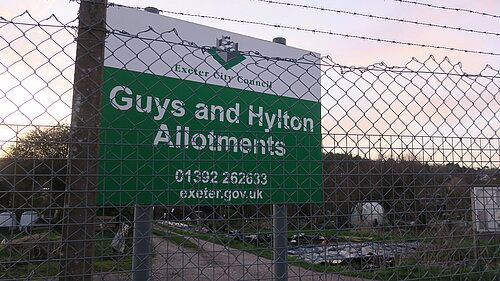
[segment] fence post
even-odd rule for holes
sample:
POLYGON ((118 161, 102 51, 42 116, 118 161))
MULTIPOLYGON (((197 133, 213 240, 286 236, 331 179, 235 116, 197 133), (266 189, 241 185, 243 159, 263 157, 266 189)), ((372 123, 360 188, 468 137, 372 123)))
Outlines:
MULTIPOLYGON (((284 281, 288 280, 288 251, 287 247, 288 242, 287 233, 287 207, 286 203, 282 204, 273 204, 273 246, 274 254, 273 258, 274 270, 274 281, 284 281)), ((282 37, 277 37, 273 39, 273 42, 279 44, 286 45, 286 39, 282 37)))
POLYGON ((479 267, 480 268, 482 268, 482 264, 480 258, 480 241, 478 237, 478 229, 477 222, 478 218, 477 217, 475 204, 476 198, 476 192, 474 187, 471 187, 470 195, 471 201, 471 206, 472 228, 472 234, 474 253, 475 265, 479 267))
POLYGON ((106 0, 94 0, 90 1, 81 1, 79 11, 79 24, 75 65, 70 141, 68 175, 65 197, 64 216, 62 231, 63 238, 61 266, 59 280, 92 280, 92 262, 94 257, 96 202, 96 193, 98 177, 99 155, 99 135, 101 96, 103 77, 103 73, 106 7, 106 0))

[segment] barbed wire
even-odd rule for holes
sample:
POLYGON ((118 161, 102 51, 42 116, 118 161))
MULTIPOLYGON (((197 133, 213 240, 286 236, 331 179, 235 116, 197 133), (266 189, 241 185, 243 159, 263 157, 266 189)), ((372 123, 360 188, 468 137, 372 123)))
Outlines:
MULTIPOLYGON (((257 51, 252 50, 240 51, 240 53, 248 57, 256 58, 279 61, 291 61, 297 64, 306 65, 315 65, 333 68, 339 68, 343 72, 355 71, 366 72, 370 71, 389 72, 397 74, 408 74, 410 73, 442 75, 462 77, 473 78, 479 78, 496 79, 500 78, 500 71, 494 69, 488 65, 481 72, 490 69, 499 74, 499 75, 470 74, 465 72, 459 73, 418 70, 413 70, 407 67, 395 66, 389 66, 384 63, 378 63, 363 67, 342 65, 337 63, 328 55, 322 56, 319 61, 315 62, 308 60, 294 58, 278 57, 271 57, 263 55, 257 51)), ((168 31, 159 32, 150 27, 149 29, 141 31, 136 34, 131 34, 123 30, 106 30, 109 34, 148 41, 161 42, 173 45, 178 45, 195 49, 198 49, 204 52, 214 47, 212 46, 200 46, 194 42, 183 39, 174 28, 168 31), (146 32, 151 31, 160 37, 166 33, 174 33, 180 41, 180 42, 169 41, 162 38, 148 38, 139 34, 146 32)), ((447 62, 452 66, 452 62, 446 57, 442 60, 447 62)), ((428 59, 435 61, 435 58, 431 55, 428 59)), ((412 60, 418 62, 414 57, 412 60)))
MULTIPOLYGON (((363 40, 386 43, 393 44, 426 48, 442 49, 447 50, 467 53, 476 54, 487 55, 500 56, 500 53, 491 52, 479 50, 475 50, 460 48, 445 46, 427 44, 395 40, 374 37, 348 34, 308 28, 304 28, 296 26, 292 26, 253 21, 238 19, 234 19, 216 16, 203 15, 183 12, 176 12, 168 10, 164 10, 155 8, 158 12, 163 13, 185 16, 219 20, 264 26, 286 29, 308 32, 323 34, 348 38, 353 38, 363 40)), ((130 6, 109 2, 108 1, 108 6, 112 6, 123 7, 141 10, 145 10, 145 8, 137 6, 130 6)))
MULTIPOLYGON (((360 71, 361 72, 375 71, 390 72, 397 74, 407 74, 411 73, 418 74, 429 74, 455 76, 459 77, 478 78, 496 79, 500 78, 500 74, 500 70, 496 70, 490 67, 493 71, 496 71, 499 75, 490 75, 462 73, 441 72, 435 71, 413 70, 406 67, 396 66, 389 66, 384 63, 378 63, 367 66, 349 66, 336 63, 329 55, 322 56, 317 62, 307 61, 281 57, 268 57, 256 51, 249 50, 239 52, 249 57, 269 59, 279 61, 293 61, 298 64, 315 64, 321 66, 340 69, 344 72, 360 71)), ((180 45, 205 51, 214 46, 200 46, 193 42, 184 39, 178 34, 175 28, 168 31, 158 32, 152 28, 133 34, 129 33, 124 30, 114 30, 108 26, 106 33, 125 37, 143 40, 159 42, 175 45, 180 45), (150 38, 139 35, 148 31, 152 31, 159 35, 167 33, 174 33, 179 38, 180 42, 169 41, 162 38, 150 38)), ((23 26, 56 28, 73 29, 77 30, 79 26, 67 24, 44 24, 43 21, 30 23, 11 20, 8 20, 0 16, 0 24, 10 24, 23 26)), ((28 11, 22 14, 30 15, 28 11)), ((433 56, 430 56, 430 59, 435 60, 433 56)), ((489 68, 487 65, 483 71, 489 68)), ((49 18, 56 18, 54 15, 49 18)), ((35 21, 34 17, 30 17, 35 21)), ((448 58, 443 59, 448 61, 448 58)))
POLYGON ((440 6, 432 4, 409 0, 394 0, 392 1, 403 3, 418 5, 433 8, 461 12, 465 12, 469 13, 474 14, 491 17, 496 18, 500 18, 500 15, 491 14, 483 12, 476 11, 468 9, 458 8, 452 7, 440 6))
POLYGON ((271 4, 281 5, 293 7, 298 7, 308 9, 339 13, 340 14, 344 14, 363 17, 390 21, 404 23, 413 24, 423 26, 440 28, 481 34, 488 35, 492 35, 499 36, 500 33, 458 27, 443 25, 439 24, 422 22, 397 18, 361 13, 349 11, 327 8, 320 7, 302 4, 291 3, 271 0, 255 0, 257 1, 266 3, 271 4))
MULTIPOLYGON (((333 68, 339 68, 342 72, 355 71, 366 72, 370 71, 389 72, 397 74, 425 74, 442 75, 462 77, 473 78, 479 78, 496 79, 500 78, 500 71, 487 66, 483 70, 490 68, 498 73, 499 75, 489 75, 462 73, 442 72, 436 71, 414 70, 407 68, 409 67, 393 66, 389 66, 384 63, 378 63, 363 67, 342 65, 337 63, 328 55, 322 56, 318 62, 308 61, 296 58, 274 57, 268 57, 256 51, 248 50, 246 51, 241 51, 239 52, 247 57, 269 59, 267 60, 284 61, 292 61, 297 64, 304 65, 315 65, 333 68)), ((176 29, 174 28, 168 31, 158 32, 151 28, 140 32, 136 34, 131 34, 122 30, 108 30, 107 32, 116 36, 120 36, 148 41, 162 42, 173 45, 178 45, 195 49, 198 49, 204 52, 212 48, 214 46, 200 46, 193 42, 184 39, 178 34, 176 29), (168 41, 168 40, 156 38, 149 38, 139 35, 140 34, 147 31, 153 31, 158 35, 162 35, 166 33, 175 33, 181 42, 168 41)), ((451 64, 452 64, 447 57, 442 60, 444 60, 451 64)), ((428 58, 435 61, 436 61, 432 55, 428 58)))
MULTIPOLYGON (((385 43, 426 48, 440 49, 475 54, 489 55, 496 56, 500 56, 500 53, 477 50, 466 49, 446 46, 435 45, 419 43, 388 39, 366 36, 356 35, 336 32, 306 28, 295 26, 268 23, 262 22, 228 18, 216 16, 203 15, 183 12, 177 12, 166 10, 159 10, 159 12, 169 14, 201 18, 210 19, 248 24, 272 27, 286 29, 309 32, 349 38, 353 38, 363 40, 385 43)), ((141 9, 140 7, 136 7, 137 9, 141 9)))
POLYGON ((21 26, 25 26, 36 27, 34 26, 42 27, 57 28, 72 29, 76 29, 79 27, 75 25, 57 24, 52 24, 34 23, 20 22, 16 22, 12 20, 8 20, 0 16, 0 24, 12 24, 21 26))

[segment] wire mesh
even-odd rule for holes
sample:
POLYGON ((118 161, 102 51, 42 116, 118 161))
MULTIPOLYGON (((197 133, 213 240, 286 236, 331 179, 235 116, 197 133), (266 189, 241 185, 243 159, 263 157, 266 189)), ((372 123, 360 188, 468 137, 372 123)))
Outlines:
POLYGON ((430 57, 424 62, 413 59, 401 68, 380 64, 363 67, 345 67, 326 57, 268 57, 253 50, 236 52, 247 61, 244 68, 206 67, 207 61, 215 59, 214 46, 201 46, 187 40, 176 30, 118 30, 107 26, 107 39, 120 44, 106 45, 105 57, 129 71, 138 66, 144 70, 127 73, 105 66, 101 105, 95 105, 100 112, 100 127, 81 126, 85 133, 100 137, 89 145, 99 145, 97 158, 83 160, 99 162, 99 181, 96 202, 81 201, 71 206, 72 183, 91 182, 96 175, 70 169, 72 148, 89 144, 75 137, 73 98, 77 37, 76 22, 63 23, 53 17, 39 22, 27 13, 0 24, 0 133, 1 137, 0 182, 0 224, 2 243, 0 247, 0 280, 44 280, 91 277, 95 280, 134 280, 134 244, 143 237, 133 236, 137 205, 153 207, 151 245, 143 258, 152 260, 149 269, 152 280, 275 280, 273 257, 273 204, 286 204, 288 276, 289 280, 495 280, 499 279, 500 179, 500 122, 499 71, 489 66, 475 76, 463 72, 460 64, 430 57), (72 276, 66 268, 83 259, 92 271, 72 276), (70 256, 83 249, 70 248, 82 240, 93 249, 82 257, 70 256), (271 99, 267 96, 279 94, 276 84, 286 87, 288 96, 271 99), (66 232, 68 225, 85 232, 79 237, 66 232), (88 216, 82 226, 72 216, 88 216), (280 117, 278 112, 264 112, 268 108, 283 108, 280 117), (245 81, 247 72, 260 79, 245 81), (234 89, 234 78, 245 86, 234 89), (274 137, 271 145, 263 135, 274 137), (322 119, 306 118, 314 113, 322 119))

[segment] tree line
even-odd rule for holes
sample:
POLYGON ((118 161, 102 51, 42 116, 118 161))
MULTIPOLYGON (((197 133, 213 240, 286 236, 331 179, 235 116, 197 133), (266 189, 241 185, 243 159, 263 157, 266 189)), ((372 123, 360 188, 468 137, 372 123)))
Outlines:
MULTIPOLYGON (((357 155, 334 153, 324 153, 322 162, 323 170, 323 204, 303 205, 290 206, 290 214, 300 214, 304 217, 327 213, 336 215, 338 220, 346 220, 354 205, 360 202, 373 201, 381 203, 388 217, 390 223, 396 223, 401 220, 426 224, 429 220, 447 218, 464 219, 470 209, 470 190, 473 186, 499 184, 499 169, 470 168, 454 163, 434 163, 420 160, 410 156, 399 159, 368 159, 357 155)), ((64 205, 64 192, 66 185, 70 130, 66 125, 43 129, 37 127, 19 138, 4 151, 6 155, 0 159, 0 205, 2 210, 14 210, 18 212, 35 209, 44 211, 53 217, 64 205)), ((270 212, 270 208, 263 207, 266 214, 270 212)), ((254 210, 255 206, 243 207, 254 210)))

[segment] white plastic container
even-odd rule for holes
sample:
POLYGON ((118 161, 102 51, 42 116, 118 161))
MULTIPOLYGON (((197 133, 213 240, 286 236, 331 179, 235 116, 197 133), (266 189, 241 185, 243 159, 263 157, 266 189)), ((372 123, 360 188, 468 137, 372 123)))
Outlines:
POLYGON ((40 217, 37 211, 26 211, 22 213, 21 218, 19 224, 19 229, 22 231, 28 231, 29 228, 36 224, 36 223, 40 217))
POLYGON ((16 228, 18 224, 16 218, 16 216, 14 212, 4 212, 0 213, 0 229, 4 231, 10 231, 16 228))

